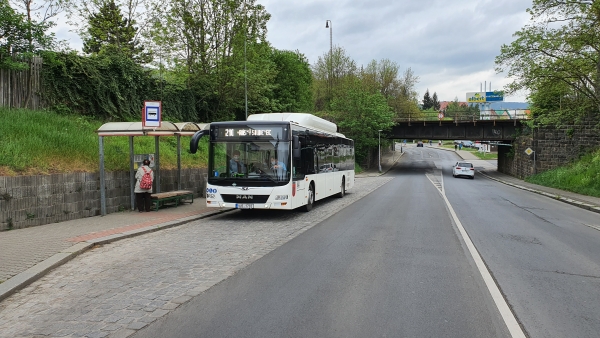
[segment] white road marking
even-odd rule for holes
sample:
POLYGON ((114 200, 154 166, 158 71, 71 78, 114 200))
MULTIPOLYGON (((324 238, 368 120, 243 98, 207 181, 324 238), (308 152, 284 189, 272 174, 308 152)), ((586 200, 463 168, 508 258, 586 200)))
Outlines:
POLYGON ((584 225, 588 226, 589 227, 600 231, 600 227, 598 226, 587 224, 584 223, 584 225))
MULTIPOLYGON (((498 286, 495 282, 477 250, 463 226, 446 196, 445 193, 442 173, 440 183, 441 181, 442 188, 440 192, 457 227, 488 289, 510 333, 512 338, 526 338, 526 336, 513 313, 501 293, 498 286)), ((428 176, 428 178, 434 185, 436 185, 428 176)))

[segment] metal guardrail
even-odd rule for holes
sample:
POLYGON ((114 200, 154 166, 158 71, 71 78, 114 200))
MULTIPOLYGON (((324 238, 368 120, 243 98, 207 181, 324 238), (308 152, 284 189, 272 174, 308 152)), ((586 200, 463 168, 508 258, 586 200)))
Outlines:
POLYGON ((428 114, 410 115, 407 117, 400 117, 395 119, 395 122, 435 122, 440 121, 460 123, 483 121, 505 121, 526 120, 531 118, 529 113, 521 110, 511 111, 503 110, 501 114, 494 113, 483 111, 479 113, 455 112, 443 114, 445 115, 441 119, 438 115, 428 114))

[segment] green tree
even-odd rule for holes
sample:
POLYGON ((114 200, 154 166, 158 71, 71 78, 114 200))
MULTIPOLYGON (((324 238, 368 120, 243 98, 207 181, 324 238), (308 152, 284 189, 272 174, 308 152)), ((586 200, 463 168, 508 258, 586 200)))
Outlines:
POLYGON ((437 94, 435 91, 432 97, 432 106, 435 111, 439 111, 440 109, 440 103, 438 99, 437 94))
POLYGON ((419 112, 417 98, 417 94, 414 88, 418 80, 410 68, 406 70, 403 74, 400 74, 399 66, 394 62, 387 59, 384 59, 378 62, 373 59, 365 68, 361 70, 360 76, 365 88, 370 88, 373 92, 378 91, 387 99, 389 105, 395 113, 397 117, 413 116, 419 112))
POLYGON ((27 64, 22 62, 14 61, 11 54, 28 51, 28 41, 27 37, 29 29, 28 28, 23 15, 16 13, 7 0, 0 0, 0 69, 12 69, 19 70, 26 69, 27 64))
MULTIPOLYGON (((479 107, 476 105, 470 104, 470 105, 464 102, 459 102, 458 98, 456 96, 454 100, 454 101, 449 102, 445 110, 447 114, 450 114, 456 112, 465 112, 472 113, 474 114, 479 113, 479 107)), ((451 116, 446 116, 449 117, 451 116)))
POLYGON ((505 88, 508 94, 523 90, 530 91, 531 108, 533 114, 545 123, 560 123, 589 113, 590 109, 597 115, 600 111, 600 34, 600 1, 592 1, 534 0, 531 9, 527 10, 531 17, 530 23, 514 34, 517 39, 509 45, 502 46, 500 55, 496 57, 496 70, 500 72, 507 71, 507 76, 516 79, 505 88), (565 116, 564 120, 558 116, 565 116))
POLYGON ((311 111, 313 107, 312 92, 311 88, 312 84, 312 73, 307 58, 298 51, 294 52, 290 51, 282 51, 274 49, 272 55, 273 62, 275 63, 277 74, 275 79, 274 98, 278 101, 281 111, 292 112, 307 112, 311 111))
POLYGON ((333 111, 320 115, 333 121, 339 126, 340 132, 355 140, 356 161, 362 162, 368 159, 369 150, 377 147, 378 141, 378 130, 387 130, 393 126, 394 113, 388 104, 386 98, 379 92, 373 93, 366 89, 358 78, 354 78, 348 82, 347 90, 332 100, 331 107, 333 111))
POLYGON ((333 46, 333 53, 328 53, 324 56, 320 56, 312 67, 314 79, 313 84, 313 94, 315 102, 315 111, 330 110, 330 103, 337 95, 342 95, 346 89, 348 79, 355 79, 359 73, 355 62, 347 53, 343 47, 333 46))
POLYGON ((262 5, 256 4, 255 0, 234 0, 230 1, 214 0, 175 0, 162 5, 164 14, 153 19, 151 34, 154 43, 153 50, 159 50, 163 60, 168 60, 167 66, 174 77, 196 92, 200 99, 197 103, 199 120, 210 121, 245 118, 245 94, 247 89, 249 114, 256 111, 269 112, 278 109, 278 103, 272 95, 276 73, 275 65, 271 57, 271 49, 266 40, 266 24, 270 16, 262 5))
POLYGON ((429 90, 427 89, 424 95, 422 102, 422 110, 428 110, 433 107, 433 101, 429 93, 429 90))
MULTIPOLYGON (((45 11, 41 21, 34 21, 33 14, 45 7, 36 5, 32 0, 26 0, 18 1, 17 3, 21 9, 25 11, 25 15, 17 14, 10 5, 7 0, 0 0, 0 48, 0 68, 19 70, 26 70, 31 68, 33 56, 40 50, 50 47, 54 40, 53 34, 47 34, 46 31, 54 24, 48 19, 54 15, 56 9, 61 7, 61 4, 51 1, 47 3, 48 6, 45 11), (12 59, 16 56, 17 60, 12 59)), ((27 95, 21 107, 28 107, 33 93, 33 72, 27 73, 26 91, 27 95)))
POLYGON ((97 13, 93 13, 88 16, 88 26, 87 31, 83 39, 83 52, 90 54, 104 54, 121 53, 139 63, 146 63, 152 60, 150 55, 144 52, 144 47, 139 45, 135 38, 137 31, 135 20, 125 18, 120 9, 113 0, 109 0, 102 4, 97 13))

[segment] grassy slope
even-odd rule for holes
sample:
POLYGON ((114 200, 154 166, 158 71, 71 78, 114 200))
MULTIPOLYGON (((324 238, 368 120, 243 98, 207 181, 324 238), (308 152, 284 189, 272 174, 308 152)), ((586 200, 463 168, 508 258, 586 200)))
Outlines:
MULTIPOLYGON (((49 112, 24 110, 9 110, 0 108, 0 175, 8 176, 73 172, 97 172, 99 168, 99 156, 98 137, 95 132, 103 122, 79 116, 64 116, 49 112)), ((129 148, 128 137, 105 137, 105 167, 107 171, 129 170, 129 148)), ((182 137, 182 168, 206 167, 207 152, 206 141, 202 142, 198 153, 193 155, 188 152, 190 137, 182 137)), ((160 137, 160 152, 161 168, 170 169, 177 167, 177 143, 175 137, 160 137)), ((154 153, 154 137, 134 137, 134 153, 154 153)))
POLYGON ((551 170, 526 178, 526 181, 544 186, 548 186, 585 195, 600 197, 600 150, 597 150, 596 152, 589 154, 566 166, 551 170))

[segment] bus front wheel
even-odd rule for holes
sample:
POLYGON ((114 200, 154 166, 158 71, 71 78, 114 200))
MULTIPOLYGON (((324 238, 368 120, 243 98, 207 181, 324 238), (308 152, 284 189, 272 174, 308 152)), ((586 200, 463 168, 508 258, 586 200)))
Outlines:
POLYGON ((311 183, 309 186, 308 191, 308 199, 307 203, 304 207, 304 211, 307 212, 311 210, 312 210, 314 203, 314 198, 315 194, 314 193, 315 189, 314 188, 314 184, 311 183))
POLYGON ((341 184, 340 191, 337 195, 337 197, 342 198, 345 196, 345 178, 342 178, 341 184))

